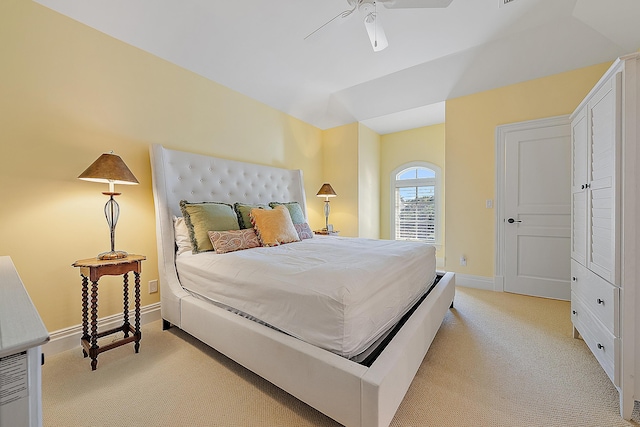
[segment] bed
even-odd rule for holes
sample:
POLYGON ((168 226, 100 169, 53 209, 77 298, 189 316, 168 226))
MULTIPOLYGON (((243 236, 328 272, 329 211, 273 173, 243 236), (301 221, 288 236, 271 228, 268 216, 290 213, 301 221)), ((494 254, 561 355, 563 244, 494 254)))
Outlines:
MULTIPOLYGON (((362 337, 357 336, 361 328, 357 323, 350 330, 357 338, 352 341, 325 344, 298 335, 310 329, 306 325, 298 330, 286 330, 273 319, 263 319, 264 313, 257 313, 257 323, 250 303, 237 311, 250 314, 244 317, 228 308, 234 301, 221 301, 225 296, 211 296, 198 287, 197 270, 190 270, 190 262, 205 260, 211 270, 207 275, 232 267, 215 263, 223 257, 207 252, 192 256, 176 255, 175 218, 181 216, 180 200, 213 201, 228 203, 264 204, 274 201, 298 202, 306 218, 306 201, 301 171, 246 163, 168 149, 154 143, 150 148, 155 206, 163 327, 176 326, 212 347, 284 390, 342 424, 348 426, 388 426, 413 379, 448 309, 452 306, 455 292, 455 276, 451 273, 441 273, 436 277, 409 277, 407 281, 430 289, 427 296, 416 297, 417 288, 405 297, 417 301, 409 311, 403 309, 393 315, 401 320, 395 328, 372 326, 375 333, 362 337), (353 356, 370 353, 371 348, 377 348, 374 358, 369 357, 367 363, 355 361, 353 356), (385 343, 384 347, 372 347, 372 341, 385 343)), ((274 248, 256 248, 243 251, 241 257, 261 257, 263 252, 284 257, 286 252, 317 251, 328 245, 394 245, 398 242, 316 236, 310 239, 274 248)), ((317 265, 337 262, 340 255, 328 260, 313 257, 317 265)), ((361 286, 355 281, 347 293, 356 295, 361 286)), ((315 324, 329 324, 330 317, 325 313, 315 324)), ((397 276, 380 279, 383 283, 398 280, 397 276)), ((426 264, 417 259, 415 266, 426 264)), ((425 255, 428 261, 436 256, 425 255)), ((227 279, 220 279, 221 287, 227 279)), ((284 274, 278 270, 273 275, 284 274)), ((384 247, 383 252, 392 248, 384 247)))

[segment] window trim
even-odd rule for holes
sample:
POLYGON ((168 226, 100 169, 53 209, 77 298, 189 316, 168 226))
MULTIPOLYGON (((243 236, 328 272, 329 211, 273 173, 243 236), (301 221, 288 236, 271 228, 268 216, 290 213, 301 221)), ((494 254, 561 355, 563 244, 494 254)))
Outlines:
MULTIPOLYGON (((429 162, 421 161, 413 161, 401 165, 392 171, 390 175, 390 183, 389 190, 390 204, 389 208, 390 216, 390 240, 396 240, 395 225, 395 194, 397 181, 396 179, 397 175, 406 170, 412 168, 421 167, 431 169, 435 174, 434 196, 437 202, 435 208, 436 215, 435 222, 435 240, 434 245, 441 246, 442 226, 443 223, 441 214, 443 209, 442 192, 442 175, 440 167, 429 162)), ((430 180, 433 178, 428 178, 425 180, 430 180)))

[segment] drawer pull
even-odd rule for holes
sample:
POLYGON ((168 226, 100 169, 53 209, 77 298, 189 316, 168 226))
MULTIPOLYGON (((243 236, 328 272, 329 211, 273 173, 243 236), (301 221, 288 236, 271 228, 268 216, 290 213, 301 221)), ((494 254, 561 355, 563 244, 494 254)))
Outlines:
POLYGON ((602 305, 604 305, 604 300, 603 300, 599 298, 597 300, 597 304, 602 305))
POLYGON ((597 344, 597 348, 603 351, 605 350, 605 348, 602 344, 598 343, 597 344))

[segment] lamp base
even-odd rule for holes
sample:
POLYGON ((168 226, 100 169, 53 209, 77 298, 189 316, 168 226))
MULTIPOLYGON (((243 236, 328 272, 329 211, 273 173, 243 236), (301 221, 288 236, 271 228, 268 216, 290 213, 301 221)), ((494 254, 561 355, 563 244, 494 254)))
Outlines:
POLYGON ((108 251, 110 252, 105 252, 98 255, 96 259, 103 260, 109 260, 126 258, 128 255, 128 253, 123 251, 108 251))

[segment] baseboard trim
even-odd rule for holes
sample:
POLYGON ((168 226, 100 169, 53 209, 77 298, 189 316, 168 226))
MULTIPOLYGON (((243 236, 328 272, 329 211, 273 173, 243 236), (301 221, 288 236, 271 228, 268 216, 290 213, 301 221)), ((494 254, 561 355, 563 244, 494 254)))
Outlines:
POLYGON ((493 279, 488 277, 468 275, 457 273, 455 273, 456 279, 456 286, 472 288, 492 291, 496 290, 495 284, 493 279))
MULTIPOLYGON (((80 339, 82 335, 82 325, 79 324, 74 326, 56 331, 50 333, 50 341, 42 346, 42 352, 46 355, 52 355, 76 348, 80 349, 80 339)), ((159 302, 153 304, 147 305, 140 308, 141 324, 142 325, 161 319, 161 305, 159 302)), ((123 320, 122 314, 116 314, 98 320, 98 329, 110 329, 122 324, 123 320)), ((129 314, 130 321, 134 320, 134 313, 132 310, 129 314)))

